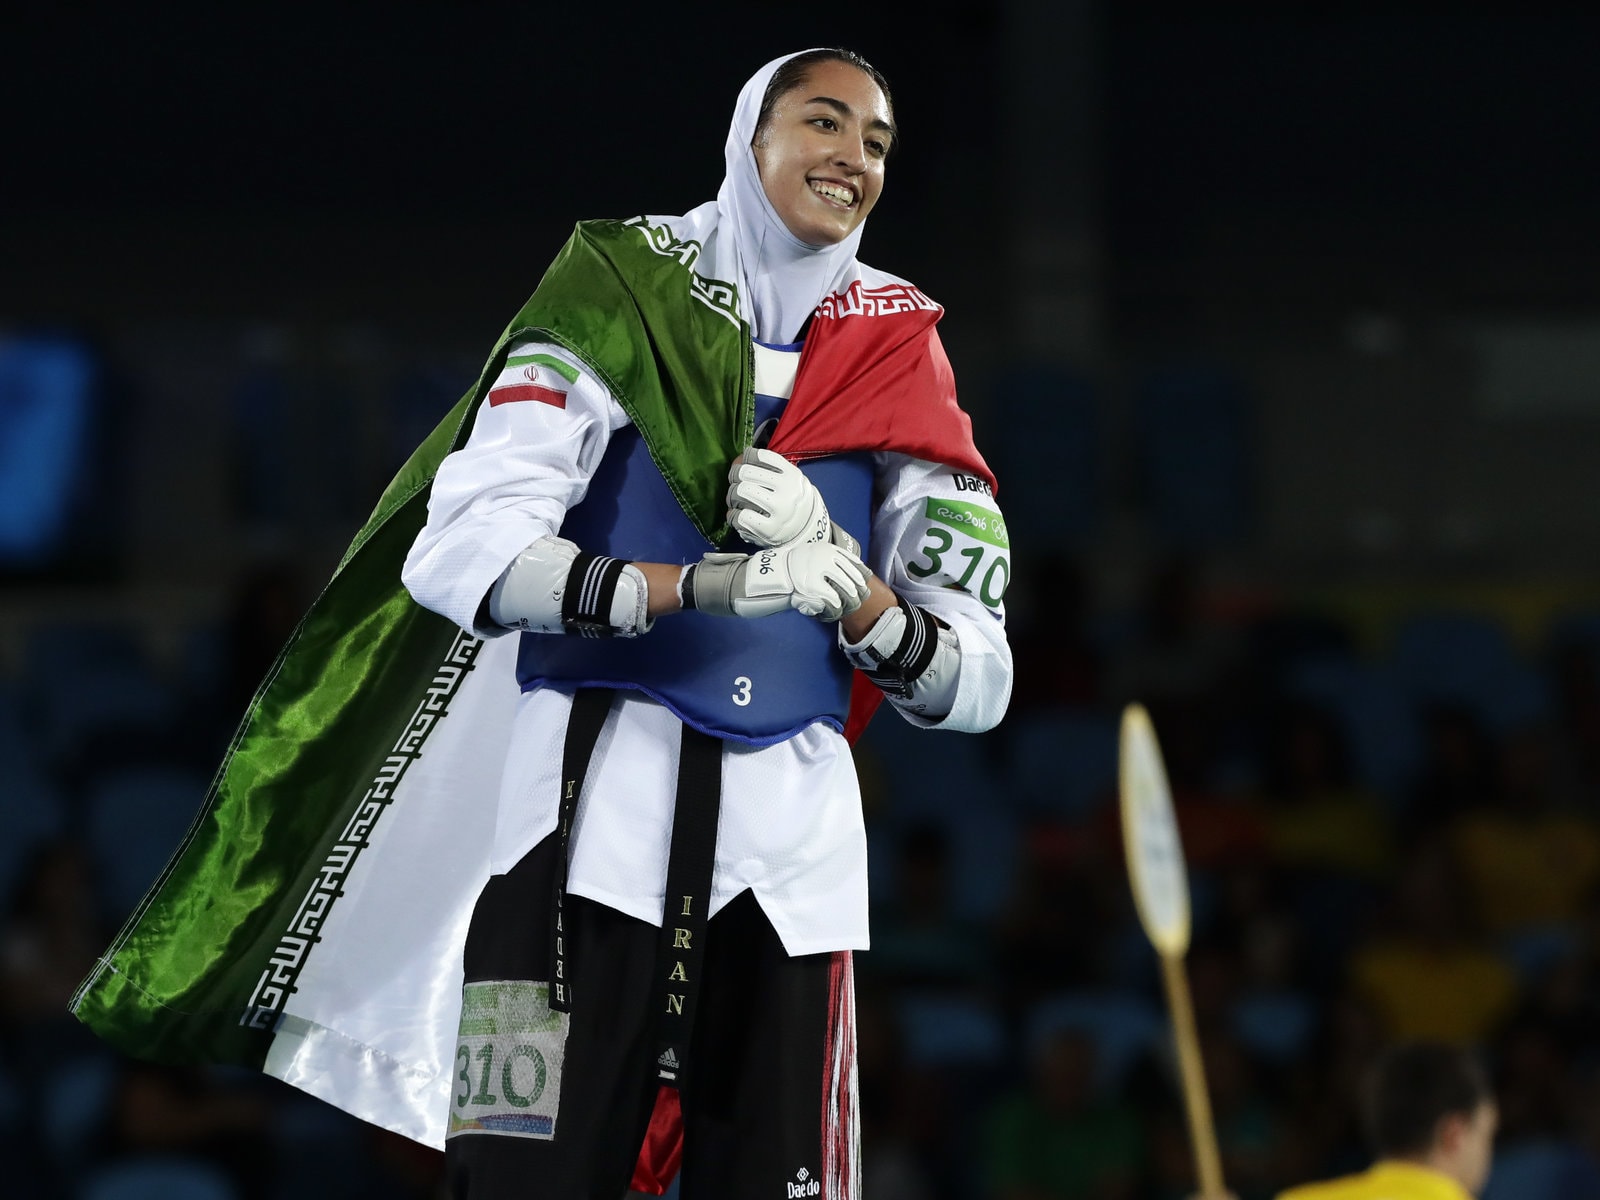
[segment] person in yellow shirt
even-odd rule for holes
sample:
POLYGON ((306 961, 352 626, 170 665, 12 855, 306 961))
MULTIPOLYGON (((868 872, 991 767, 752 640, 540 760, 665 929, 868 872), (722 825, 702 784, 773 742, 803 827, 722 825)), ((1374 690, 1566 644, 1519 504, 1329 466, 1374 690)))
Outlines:
POLYGON ((1441 1042, 1417 1041, 1396 1045, 1381 1056, 1368 1079, 1364 1117, 1379 1159, 1366 1171, 1339 1179, 1293 1187, 1279 1194, 1278 1200, 1468 1200, 1480 1194, 1489 1176, 1498 1111, 1484 1072, 1468 1050, 1441 1042))
POLYGON ((1414 849, 1396 886, 1391 914, 1365 943, 1353 949, 1347 966, 1353 988, 1381 1017, 1388 1037, 1393 1040, 1434 1039, 1460 1044, 1479 1043, 1512 1014, 1518 999, 1518 977, 1475 926, 1470 898, 1463 885, 1459 864, 1446 843, 1435 841, 1414 849))

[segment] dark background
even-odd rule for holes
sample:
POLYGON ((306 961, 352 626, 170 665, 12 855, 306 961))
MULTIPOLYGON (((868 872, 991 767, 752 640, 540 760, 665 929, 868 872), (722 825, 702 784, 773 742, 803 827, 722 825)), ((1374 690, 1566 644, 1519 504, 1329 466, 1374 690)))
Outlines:
POLYGON ((0 562, 0 886, 8 900, 0 984, 0 1119, 14 1195, 88 1195, 152 1164, 211 1164, 216 1196, 432 1195, 435 1160, 261 1080, 151 1071, 112 1058, 59 1015, 68 994, 176 842, 260 674, 402 458, 460 393, 577 218, 680 212, 715 195, 727 122, 740 84, 766 59, 807 45, 846 44, 886 72, 903 135, 861 253, 946 304, 943 335, 1016 543, 1010 623, 1019 666, 1011 716, 993 735, 907 739, 883 717, 860 752, 874 856, 874 950, 859 959, 868 1184, 875 1198, 1176 1197, 1190 1184, 1151 958, 1131 921, 1110 799, 1116 714, 1132 698, 1151 704, 1168 751, 1196 889, 1195 984, 1230 1182, 1246 1199, 1363 1162, 1353 1082, 1376 1048, 1403 1035, 1449 1036, 1480 1048, 1506 1112, 1493 1197, 1600 1196, 1600 939, 1600 693, 1594 480, 1600 467, 1600 108, 1591 79, 1600 15, 1577 4, 1010 2, 840 9, 513 5, 12 7, 0 30, 0 452, 41 399, 5 367, 41 345, 85 365, 84 427, 60 486, 61 533, 0 562))

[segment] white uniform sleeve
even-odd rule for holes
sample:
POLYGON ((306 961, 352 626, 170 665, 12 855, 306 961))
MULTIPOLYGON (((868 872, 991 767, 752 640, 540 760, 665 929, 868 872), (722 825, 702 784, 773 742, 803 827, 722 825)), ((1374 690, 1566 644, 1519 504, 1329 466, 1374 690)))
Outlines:
POLYGON ((427 522, 412 546, 402 570, 403 583, 418 602, 478 636, 496 636, 508 631, 497 625, 479 623, 480 606, 492 585, 525 547, 558 531, 569 508, 580 502, 614 432, 629 422, 619 404, 577 359, 557 346, 524 340, 513 345, 504 367, 477 413, 467 443, 443 459, 430 492, 427 522))
POLYGON ((874 514, 868 558, 871 567, 898 595, 940 617, 957 634, 960 650, 959 679, 952 709, 943 719, 931 720, 902 710, 900 715, 915 725, 978 733, 995 726, 1006 712, 1012 685, 1012 657, 1006 637, 1003 598, 1010 576, 1010 551, 1007 527, 988 486, 979 479, 943 465, 897 453, 881 452, 874 455, 879 502, 874 514))

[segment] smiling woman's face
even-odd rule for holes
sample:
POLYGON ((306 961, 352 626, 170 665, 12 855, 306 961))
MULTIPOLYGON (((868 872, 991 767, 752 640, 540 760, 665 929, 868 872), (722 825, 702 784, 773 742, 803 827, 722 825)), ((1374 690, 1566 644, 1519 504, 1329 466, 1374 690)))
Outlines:
POLYGON ((753 148, 763 187, 776 212, 795 236, 812 247, 832 245, 844 240, 865 218, 882 190, 885 158, 892 143, 893 125, 886 98, 871 76, 843 61, 823 61, 812 66, 803 82, 778 99, 765 126, 758 132, 753 148))

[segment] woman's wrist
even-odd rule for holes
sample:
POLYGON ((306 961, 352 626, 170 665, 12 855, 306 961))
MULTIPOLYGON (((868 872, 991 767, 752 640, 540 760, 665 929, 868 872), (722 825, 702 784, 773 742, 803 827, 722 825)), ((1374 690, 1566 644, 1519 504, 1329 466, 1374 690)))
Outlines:
POLYGON ((845 616, 840 623, 844 635, 850 642, 857 642, 873 627, 882 613, 899 604, 899 598, 879 577, 874 574, 869 577, 869 593, 867 599, 853 612, 845 616))
POLYGON ((685 567, 681 564, 635 562, 634 566, 645 576, 648 591, 647 602, 647 614, 651 619, 682 610, 679 594, 679 581, 685 567))

